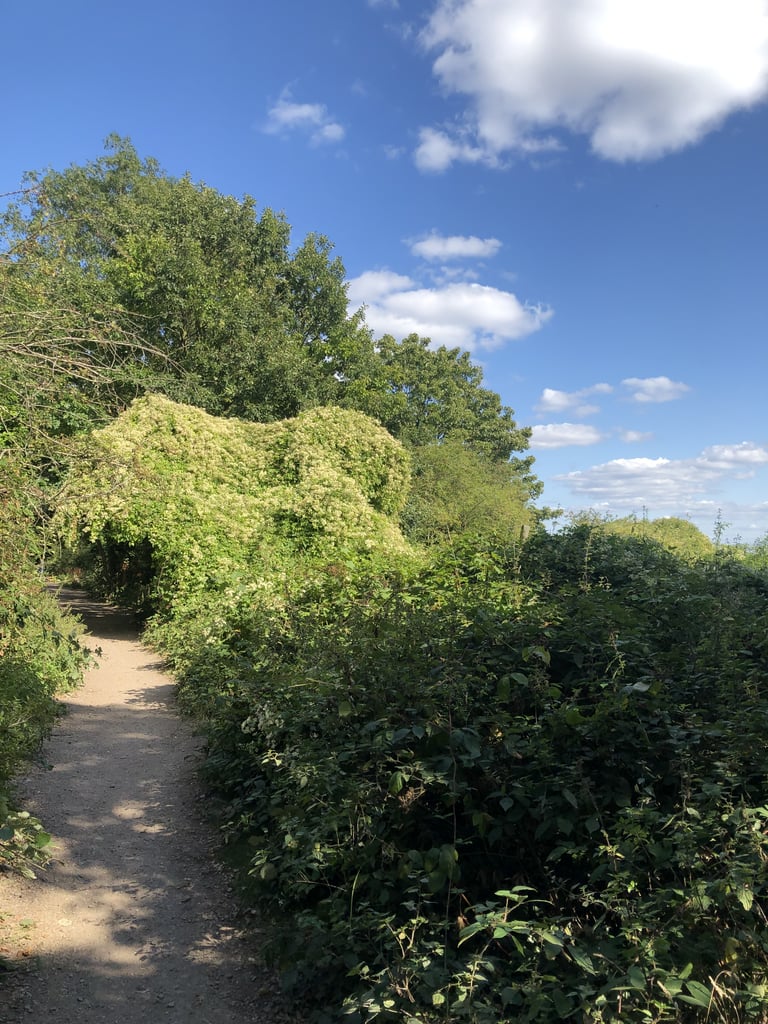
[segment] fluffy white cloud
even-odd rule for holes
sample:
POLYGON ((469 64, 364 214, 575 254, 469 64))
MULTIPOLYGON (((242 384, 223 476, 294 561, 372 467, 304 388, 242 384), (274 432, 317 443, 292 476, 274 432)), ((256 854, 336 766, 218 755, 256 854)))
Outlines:
POLYGON ((734 111, 754 105, 768 94, 768 9, 764 0, 581 0, 439 0, 420 39, 426 48, 437 54, 432 68, 445 92, 469 97, 467 117, 454 129, 423 127, 415 159, 421 170, 441 171, 457 160, 497 165, 506 153, 558 147, 562 130, 587 135, 596 154, 618 161, 656 158, 697 141, 734 111))
POLYGON ((649 440, 653 437, 653 433, 633 430, 624 430, 620 432, 620 439, 626 443, 637 443, 649 440))
POLYGON ((523 304, 513 293, 475 283, 458 282, 432 288, 421 287, 409 277, 384 270, 367 272, 348 282, 348 295, 351 308, 366 305, 366 321, 376 335, 390 334, 399 339, 412 333, 431 338, 434 343, 471 350, 497 348, 509 341, 524 337, 536 331, 553 315, 551 309, 523 304))
POLYGON ((375 304, 388 295, 400 291, 405 291, 415 286, 415 282, 410 277, 386 270, 367 271, 348 282, 348 296, 351 306, 356 307, 365 304, 375 304))
POLYGON ((722 470, 738 477, 750 477, 754 475, 755 468, 768 462, 768 451, 749 442, 742 442, 736 445, 714 445, 705 449, 695 462, 713 471, 722 470))
POLYGON ((502 245, 501 241, 495 238, 481 238, 474 236, 443 236, 434 231, 420 239, 410 242, 410 248, 412 253, 426 260, 431 261, 459 259, 477 259, 490 258, 496 255, 502 245))
POLYGON ((727 478, 744 479, 754 476, 758 467, 768 464, 768 449, 746 441, 739 444, 710 446, 693 459, 674 460, 662 457, 653 458, 616 459, 606 463, 556 477, 575 494, 591 503, 625 511, 645 506, 660 510, 680 508, 702 500, 703 496, 717 491, 719 483, 727 478))
POLYGON ((595 394, 610 394, 613 390, 612 386, 606 383, 599 383, 573 392, 569 392, 548 388, 544 389, 536 407, 537 412, 543 415, 551 413, 560 414, 567 412, 580 417, 591 415, 599 411, 599 407, 584 400, 595 394))
POLYGON ((298 131, 308 134, 313 145, 341 141, 345 134, 344 128, 330 116, 325 105, 317 103, 296 103, 291 99, 290 92, 286 88, 268 113, 264 130, 271 134, 283 134, 293 131, 298 131))
POLYGON ((631 399, 641 403, 662 403, 678 399, 690 390, 689 386, 681 382, 676 382, 665 376, 646 378, 627 378, 621 382, 623 386, 631 391, 631 399))
POLYGON ((530 445, 531 449, 551 449, 569 446, 584 446, 597 443, 603 440, 603 436, 599 430, 591 425, 564 422, 560 423, 533 425, 530 445))
POLYGON ((499 163, 498 158, 486 148, 471 144, 458 138, 451 138, 446 132, 427 127, 419 131, 419 144, 414 154, 415 163, 420 170, 430 172, 440 172, 445 170, 453 163, 459 161, 470 163, 484 163, 496 167, 499 163))

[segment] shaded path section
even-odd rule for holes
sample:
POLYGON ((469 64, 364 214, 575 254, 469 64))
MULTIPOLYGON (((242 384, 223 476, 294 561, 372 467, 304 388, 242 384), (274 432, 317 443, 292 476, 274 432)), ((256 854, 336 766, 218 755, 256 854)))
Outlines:
POLYGON ((0 876, 0 908, 31 966, 27 972, 15 972, 9 996, 0 1003, 0 1022, 14 1022, 43 1017, 61 1024, 226 1024, 287 1020, 274 1001, 274 986, 236 926, 234 908, 225 877, 212 857, 213 835, 205 825, 194 770, 199 758, 198 742, 174 708, 174 686, 154 654, 141 646, 126 614, 92 601, 75 590, 63 590, 60 598, 83 617, 89 629, 88 645, 103 650, 98 666, 87 673, 86 686, 68 699, 68 711, 45 749, 51 770, 38 769, 21 783, 25 804, 55 837, 53 864, 36 882, 0 876))

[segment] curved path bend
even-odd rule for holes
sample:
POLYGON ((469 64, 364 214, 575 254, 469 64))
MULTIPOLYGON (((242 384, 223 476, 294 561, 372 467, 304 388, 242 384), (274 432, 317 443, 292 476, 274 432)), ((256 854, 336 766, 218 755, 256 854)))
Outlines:
POLYGON ((122 611, 91 601, 78 591, 64 589, 59 597, 87 622, 87 645, 102 650, 98 665, 88 672, 84 687, 69 697, 67 710, 44 751, 48 766, 35 769, 20 784, 22 800, 54 836, 53 863, 33 881, 0 874, 0 955, 13 967, 0 975, 0 1023, 15 1024, 36 1018, 64 1024, 272 1024, 292 1019, 281 1009, 273 978, 260 963, 253 939, 240 931, 226 875, 214 860, 216 838, 204 821, 204 809, 194 772, 200 756, 199 741, 174 707, 174 686, 154 654, 141 645, 128 617, 122 611))

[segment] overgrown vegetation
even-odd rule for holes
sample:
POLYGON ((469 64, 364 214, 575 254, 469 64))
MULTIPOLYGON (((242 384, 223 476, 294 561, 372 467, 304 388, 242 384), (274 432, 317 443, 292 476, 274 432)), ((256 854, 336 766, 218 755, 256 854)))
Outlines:
POLYGON ((157 585, 174 599, 159 605, 148 634, 170 657, 180 677, 182 702, 207 726, 210 748, 206 777, 226 803, 224 835, 245 868, 247 896, 269 911, 275 928, 271 951, 293 991, 316 1007, 316 1021, 615 1021, 760 1020, 768 1012, 765 861, 768 854, 768 783, 761 740, 768 710, 765 685, 768 580, 731 559, 682 557, 647 536, 623 536, 610 524, 585 523, 552 535, 487 534, 419 554, 398 543, 391 520, 405 496, 402 451, 372 424, 331 409, 265 427, 216 420, 163 399, 146 399, 89 441, 94 466, 70 476, 64 507, 90 540, 103 565, 148 541, 157 585), (294 513, 333 467, 355 481, 368 514, 354 512, 350 488, 336 476, 307 518, 294 513))
POLYGON ((61 612, 52 596, 44 592, 34 564, 41 551, 34 525, 34 483, 11 454, 5 453, 0 459, 0 867, 11 867, 30 875, 35 865, 44 860, 49 837, 36 820, 16 804, 11 781, 23 762, 38 751, 57 714, 56 696, 78 684, 87 656, 77 639, 81 631, 74 620, 61 612))
MULTIPOLYGON (((763 738, 768 717, 768 626, 765 542, 727 552, 683 520, 584 520, 548 535, 530 501, 540 490, 526 452, 528 438, 467 356, 414 337, 373 342, 360 314, 347 313, 342 268, 323 237, 313 235, 291 254, 285 220, 186 179, 170 179, 123 140, 112 140, 109 155, 84 167, 44 175, 6 221, 0 371, 3 384, 0 555, 0 791, 51 724, 55 691, 75 682, 84 661, 71 623, 60 618, 36 574, 41 540, 57 530, 93 587, 138 609, 179 676, 181 702, 208 732, 206 777, 222 808, 222 834, 242 872, 243 894, 271 919, 270 955, 315 1022, 609 1023, 768 1022, 768 778, 763 738), (21 383, 30 375, 45 385, 43 403, 30 403, 21 383)), ((47 837, 15 813, 0 832, 0 853, 14 836, 18 864, 47 837)))

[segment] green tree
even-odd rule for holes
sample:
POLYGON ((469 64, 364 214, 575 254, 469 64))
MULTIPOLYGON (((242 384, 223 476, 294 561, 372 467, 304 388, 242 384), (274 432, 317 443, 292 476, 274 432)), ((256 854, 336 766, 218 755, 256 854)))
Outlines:
POLYGON ((702 558, 712 554, 714 550, 712 541, 690 521, 676 517, 663 517, 651 520, 627 517, 605 522, 604 527, 608 532, 623 536, 630 536, 654 540, 673 553, 684 558, 702 558))
MULTIPOLYGON (((414 448, 450 439, 462 441, 473 450, 495 461, 508 460, 513 452, 527 450, 531 431, 517 426, 512 409, 502 404, 498 394, 482 386, 482 369, 472 362, 469 353, 456 348, 432 347, 429 339, 412 334, 399 342, 388 334, 376 343, 377 359, 367 367, 368 375, 350 383, 351 399, 358 407, 374 416, 395 436, 409 447, 414 448)), ((528 469, 531 463, 526 459, 523 468, 528 469)))
POLYGON ((535 520, 529 501, 529 490, 510 462, 495 462, 469 448, 460 441, 448 440, 443 443, 423 446, 413 453, 414 466, 410 496, 402 515, 405 531, 412 541, 429 544, 454 539, 464 534, 480 534, 501 539, 526 537, 535 520))
MULTIPOLYGON (((141 159, 128 139, 110 137, 105 155, 84 165, 29 176, 30 190, 24 201, 10 208, 3 222, 7 264, 17 285, 27 291, 34 312, 66 309, 85 325, 102 324, 115 343, 109 351, 109 381, 125 378, 105 407, 114 416, 139 392, 154 391, 214 414, 264 422, 287 418, 315 406, 336 405, 361 411, 376 419, 412 451, 454 442, 480 457, 467 479, 486 462, 503 465, 498 473, 515 481, 514 505, 522 492, 535 498, 542 488, 531 472, 532 458, 515 454, 527 451, 531 430, 517 426, 513 414, 496 393, 483 386, 482 371, 464 351, 434 346, 414 334, 399 342, 389 335, 375 343, 360 311, 349 313, 344 267, 325 236, 312 233, 292 252, 287 219, 267 208, 258 213, 253 198, 235 199, 188 177, 168 177, 154 159, 141 159)), ((421 488, 435 480, 439 461, 452 488, 461 481, 447 459, 433 455, 430 471, 421 474, 421 488)), ((71 353, 102 370, 104 348, 75 341, 71 353)), ((468 484, 467 509, 473 504, 473 484, 468 484)))
POLYGON ((128 139, 109 138, 107 155, 86 165, 29 176, 34 188, 24 204, 14 206, 5 218, 6 247, 17 269, 31 280, 54 275, 68 304, 89 313, 106 309, 120 311, 140 325, 148 367, 162 374, 152 387, 218 414, 261 420, 277 419, 338 398, 344 369, 338 355, 372 343, 357 318, 348 316, 343 264, 331 256, 331 244, 322 236, 310 235, 293 256, 289 250, 290 228, 284 217, 266 208, 259 216, 253 198, 235 199, 187 177, 177 179, 164 174, 155 160, 141 160, 128 139))
POLYGON ((375 357, 359 367, 357 376, 349 381, 344 401, 376 418, 413 453, 414 473, 411 496, 403 515, 404 528, 413 540, 429 543, 470 532, 509 534, 530 526, 534 516, 529 502, 540 495, 543 486, 532 473, 533 457, 514 455, 528 450, 531 430, 517 426, 512 409, 502 404, 499 395, 483 386, 483 373, 465 350, 433 347, 428 339, 412 334, 399 342, 388 334, 376 343, 375 357))

